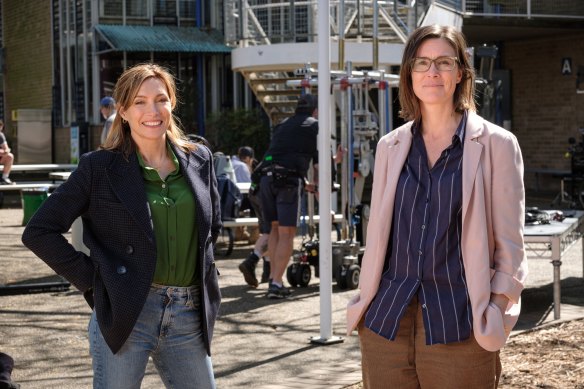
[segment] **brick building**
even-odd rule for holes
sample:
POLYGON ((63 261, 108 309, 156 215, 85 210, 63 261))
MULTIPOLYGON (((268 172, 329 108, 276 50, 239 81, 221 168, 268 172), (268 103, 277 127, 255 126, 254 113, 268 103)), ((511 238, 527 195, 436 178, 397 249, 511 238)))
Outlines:
MULTIPOLYGON (((528 169, 551 169, 570 170, 570 159, 563 157, 569 148, 568 139, 572 137, 582 140, 579 129, 584 128, 584 94, 578 94, 577 80, 579 71, 584 78, 584 32, 568 32, 570 33, 536 38, 530 38, 507 42, 503 55, 503 66, 511 71, 513 76, 512 89, 513 100, 512 105, 512 129, 519 139, 524 155, 525 164, 528 169)), ((542 176, 542 186, 550 189, 557 188, 557 179, 542 176)), ((525 177, 529 187, 534 188, 533 175, 528 172, 525 177)), ((584 79, 579 88, 584 93, 584 79)))
POLYGON ((219 3, 208 0, 137 1, 133 0, 3 0, 0 4, 0 115, 6 122, 6 134, 15 152, 17 163, 70 162, 72 147, 77 141, 81 152, 96 149, 103 121, 99 111, 99 99, 110 94, 117 79, 126 67, 139 63, 153 61, 165 66, 177 77, 177 85, 181 92, 177 113, 186 131, 203 133, 207 114, 231 103, 233 93, 230 81, 232 77, 228 62, 231 49, 224 44, 221 32, 222 10, 219 3))
POLYGON ((564 156, 569 149, 568 138, 573 137, 579 141, 583 139, 579 129, 584 129, 584 2, 573 0, 558 2, 547 0, 506 0, 489 2, 465 1, 469 8, 473 3, 496 4, 497 8, 477 5, 462 17, 462 29, 472 46, 477 47, 484 43, 496 45, 499 49, 498 57, 495 63, 495 74, 504 74, 503 82, 510 95, 503 108, 508 123, 504 123, 518 138, 523 154, 526 169, 525 182, 528 189, 541 189, 559 192, 559 176, 551 174, 556 171, 570 171, 572 161, 564 156), (535 172, 540 172, 537 182, 535 172))
POLYGON ((0 6, 0 32, 2 47, 0 54, 0 91, 0 117, 4 118, 6 135, 13 150, 18 151, 17 132, 17 112, 22 109, 29 109, 50 112, 53 104, 52 90, 53 82, 53 66, 51 32, 51 2, 34 2, 30 1, 11 1, 3 2, 0 6), (15 17, 5 17, 11 14, 15 17))

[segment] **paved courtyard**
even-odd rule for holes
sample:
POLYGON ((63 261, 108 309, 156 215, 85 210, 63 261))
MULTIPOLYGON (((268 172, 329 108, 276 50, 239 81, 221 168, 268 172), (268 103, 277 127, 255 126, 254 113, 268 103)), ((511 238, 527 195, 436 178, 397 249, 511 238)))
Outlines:
MULTIPOLYGON (((333 335, 343 337, 344 342, 327 346, 318 346, 310 343, 309 338, 320 334, 319 305, 319 278, 313 277, 308 287, 294 289, 292 298, 286 301, 270 301, 264 297, 267 288, 265 284, 254 290, 244 285, 237 266, 252 247, 240 241, 231 256, 217 260, 223 297, 223 301, 213 344, 213 364, 219 388, 294 388, 339 388, 360 381, 358 340, 356 336, 344 337, 346 303, 356 291, 340 290, 333 284, 332 305, 333 335)), ((0 296, 0 350, 10 354, 17 360, 13 378, 25 388, 91 388, 91 362, 88 352, 86 328, 90 312, 80 293, 72 289, 62 292, 0 296)), ((59 280, 46 265, 24 248, 20 241, 22 230, 22 210, 17 208, 0 209, 0 285, 7 284, 54 281, 59 280)), ((548 260, 530 260, 530 274, 523 301, 523 312, 516 330, 522 330, 553 321, 552 303, 552 266, 548 260)), ((584 289, 581 244, 575 244, 564 258, 561 270, 562 280, 562 320, 584 316, 584 289)), ((162 384, 150 363, 142 388, 160 388, 162 384)))

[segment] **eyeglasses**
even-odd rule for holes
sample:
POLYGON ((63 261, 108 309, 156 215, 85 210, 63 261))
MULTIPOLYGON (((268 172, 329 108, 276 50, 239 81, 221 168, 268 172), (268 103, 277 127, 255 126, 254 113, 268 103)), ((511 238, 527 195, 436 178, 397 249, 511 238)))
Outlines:
POLYGON ((438 71, 452 71, 458 63, 458 57, 441 56, 434 59, 432 59, 425 57, 417 57, 412 59, 412 71, 417 72, 424 72, 428 71, 433 63, 438 71))

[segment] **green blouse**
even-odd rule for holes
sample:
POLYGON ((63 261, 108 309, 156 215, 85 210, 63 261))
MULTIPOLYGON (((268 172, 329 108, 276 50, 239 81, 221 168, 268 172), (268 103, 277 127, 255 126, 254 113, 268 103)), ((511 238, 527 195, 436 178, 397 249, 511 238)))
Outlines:
POLYGON ((188 183, 180 170, 178 160, 171 147, 167 144, 168 152, 174 162, 175 170, 169 174, 166 180, 162 180, 155 169, 146 166, 140 152, 136 152, 141 167, 146 189, 147 198, 149 203, 157 250, 157 260, 153 283, 171 286, 188 286, 198 284, 197 269, 197 258, 198 236, 195 207, 195 198, 188 183))

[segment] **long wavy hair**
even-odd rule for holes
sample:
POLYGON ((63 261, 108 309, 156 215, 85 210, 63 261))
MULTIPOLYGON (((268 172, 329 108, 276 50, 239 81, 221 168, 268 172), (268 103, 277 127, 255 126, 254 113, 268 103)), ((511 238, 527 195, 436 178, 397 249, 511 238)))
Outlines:
MULTIPOLYGON (((114 88, 113 97, 116 102, 116 108, 119 113, 131 106, 140 88, 144 81, 150 78, 158 78, 166 87, 170 100, 173 113, 177 103, 176 87, 174 79, 168 70, 156 64, 150 63, 143 63, 127 69, 118 79, 114 88)), ((129 122, 123 122, 120 114, 117 114, 115 118, 107 138, 101 148, 107 150, 112 150, 121 152, 127 157, 136 150, 136 145, 131 136, 129 122)), ((179 121, 172 112, 170 119, 169 128, 165 131, 168 141, 187 152, 193 150, 197 147, 194 143, 190 142, 178 124, 179 121)))
POLYGON ((399 87, 399 99, 401 108, 400 116, 407 120, 420 120, 421 116, 420 102, 414 92, 411 75, 413 60, 416 56, 418 49, 425 40, 437 38, 446 40, 454 49, 458 60, 457 64, 462 74, 461 80, 456 86, 453 98, 454 108, 456 112, 461 113, 465 110, 476 111, 476 107, 474 98, 475 92, 475 73, 474 69, 471 65, 466 52, 467 46, 465 38, 462 33, 451 26, 430 25, 421 27, 415 30, 408 39, 405 47, 401 65, 399 87))

